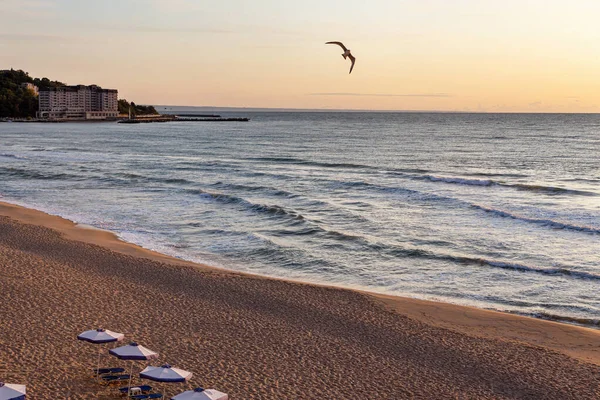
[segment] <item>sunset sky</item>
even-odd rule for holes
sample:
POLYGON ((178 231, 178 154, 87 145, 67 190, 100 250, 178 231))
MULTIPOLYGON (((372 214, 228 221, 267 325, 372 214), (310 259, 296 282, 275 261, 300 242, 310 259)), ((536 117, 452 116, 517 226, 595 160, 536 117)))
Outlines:
POLYGON ((600 112, 600 0, 368 0, 306 0, 294 2, 283 0, 230 0, 214 1, 192 0, 0 0, 0 69, 12 68, 25 70, 35 77, 44 76, 71 84, 92 84, 119 89, 119 96, 143 104, 213 106, 351 109, 540 112, 600 112), (350 64, 341 57, 341 48, 323 44, 331 40, 342 40, 358 59, 352 75, 347 74, 350 64))

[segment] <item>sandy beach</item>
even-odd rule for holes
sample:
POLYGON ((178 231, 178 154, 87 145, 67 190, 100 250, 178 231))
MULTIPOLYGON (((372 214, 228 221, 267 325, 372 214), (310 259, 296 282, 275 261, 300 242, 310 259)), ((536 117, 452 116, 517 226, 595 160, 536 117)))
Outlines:
MULTIPOLYGON (((190 383, 169 385, 168 395, 199 386, 218 389, 237 399, 591 399, 600 397, 600 332, 586 328, 465 307, 278 280, 220 270, 171 258, 120 241, 109 232, 81 228, 68 220, 0 202, 0 381, 27 384, 28 399, 118 399, 116 387, 103 387, 90 378, 97 347, 75 340, 78 333, 98 326, 126 334, 126 341, 135 341, 161 354, 155 365, 166 363, 195 373, 190 383)), ((129 366, 107 355, 101 360, 104 366, 129 366)), ((141 362, 134 364, 137 372, 146 365, 141 362)))

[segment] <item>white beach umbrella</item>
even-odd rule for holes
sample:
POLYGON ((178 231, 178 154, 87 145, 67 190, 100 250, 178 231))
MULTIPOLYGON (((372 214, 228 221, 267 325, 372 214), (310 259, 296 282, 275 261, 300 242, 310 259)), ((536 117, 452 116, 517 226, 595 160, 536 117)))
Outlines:
MULTIPOLYGON (((96 329, 83 332, 76 337, 79 340, 85 341, 89 343, 96 344, 103 344, 107 343, 120 341, 124 339, 124 334, 111 331, 100 328, 96 329)), ((101 350, 99 350, 97 360, 96 376, 98 376, 99 365, 101 350)))
POLYGON ((184 392, 177 395, 171 398, 171 400, 229 400, 228 395, 213 389, 196 388, 196 389, 189 391, 184 392))
POLYGON ((112 342, 120 341, 124 339, 124 334, 111 331, 106 329, 98 328, 100 329, 89 330, 82 333, 77 336, 78 339, 81 340, 96 344, 100 344, 112 342))
POLYGON ((125 360, 148 360, 153 359, 158 357, 158 353, 144 347, 134 342, 132 342, 127 345, 116 348, 109 350, 110 354, 120 359, 125 360))
MULTIPOLYGON (((140 378, 147 379, 158 382, 174 383, 185 382, 189 380, 193 376, 192 372, 187 371, 180 369, 171 367, 171 366, 167 364, 160 367, 147 366, 144 370, 140 372, 140 378)), ((164 398, 164 391, 163 396, 164 398)))
POLYGON ((11 384, 0 382, 0 400, 25 400, 26 396, 26 385, 11 384))
POLYGON ((140 372, 140 377, 142 378, 151 380, 159 382, 167 382, 171 383, 184 382, 188 380, 193 376, 192 372, 185 371, 181 369, 171 367, 171 366, 167 364, 160 367, 147 366, 144 370, 140 372))
POLYGON ((137 361, 148 360, 153 359, 158 357, 158 353, 148 349, 134 342, 130 343, 130 344, 113 349, 109 350, 110 354, 120 359, 125 360, 131 360, 131 365, 129 383, 128 387, 131 387, 131 383, 133 367, 133 361, 137 361))

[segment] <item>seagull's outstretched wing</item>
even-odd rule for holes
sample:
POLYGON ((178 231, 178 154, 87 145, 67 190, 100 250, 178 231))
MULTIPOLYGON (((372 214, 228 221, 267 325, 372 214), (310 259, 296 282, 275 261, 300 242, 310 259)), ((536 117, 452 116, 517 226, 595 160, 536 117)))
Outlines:
POLYGON ((349 75, 351 73, 354 67, 356 58, 351 54, 349 54, 348 57, 351 61, 351 66, 349 71, 349 75))
POLYGON ((326 44, 334 44, 338 45, 345 51, 347 51, 347 49, 344 45, 344 44, 338 41, 329 41, 331 42, 326 42, 326 44))

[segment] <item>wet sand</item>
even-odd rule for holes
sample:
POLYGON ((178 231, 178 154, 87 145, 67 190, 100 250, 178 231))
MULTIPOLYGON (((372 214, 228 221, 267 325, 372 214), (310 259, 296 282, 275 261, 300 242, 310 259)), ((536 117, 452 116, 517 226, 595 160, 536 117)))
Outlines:
MULTIPOLYGON (((197 386, 219 389, 234 399, 589 399, 600 397, 600 333, 596 330, 472 308, 285 281, 225 271, 181 261, 119 241, 109 232, 81 228, 69 221, 24 208, 0 203, 0 381, 27 384, 28 399, 116 399, 116 389, 99 385, 89 378, 98 347, 75 340, 79 332, 98 327, 125 333, 127 341, 133 340, 161 354, 155 365, 166 363, 195 372, 190 383, 167 385, 169 395, 197 386)), ((104 366, 129 366, 129 362, 122 362, 107 355, 101 360, 104 366)), ((137 372, 146 365, 139 361, 135 366, 137 372)))

